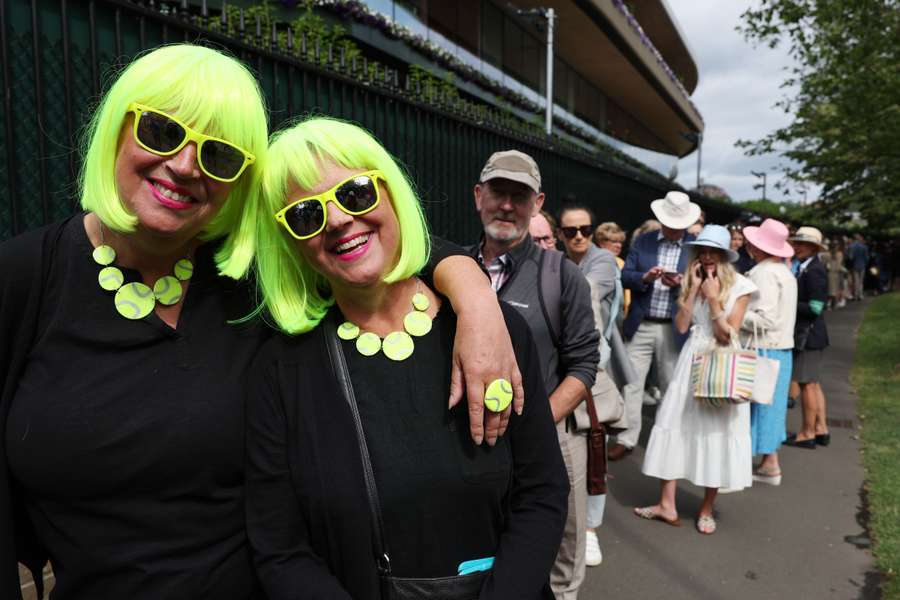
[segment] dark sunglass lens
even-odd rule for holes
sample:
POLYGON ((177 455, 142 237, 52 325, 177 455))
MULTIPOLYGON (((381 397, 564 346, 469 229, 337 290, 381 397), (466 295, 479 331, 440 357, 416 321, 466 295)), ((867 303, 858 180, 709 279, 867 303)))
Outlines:
POLYGON ((320 201, 305 201, 296 205, 285 213, 285 220, 287 224, 294 233, 299 236, 307 236, 315 232, 321 227, 324 222, 324 213, 320 201))
POLYGON ((244 163, 245 158, 242 152, 235 147, 229 144, 212 140, 207 140, 202 146, 200 161, 204 168, 212 175, 225 179, 233 178, 237 174, 244 163))
POLYGON ((581 226, 579 229, 583 237, 589 237, 591 234, 592 230, 592 226, 581 226))
POLYGON ((154 113, 144 112, 140 117, 137 129, 137 136, 140 142, 155 151, 164 153, 169 152, 176 148, 185 139, 185 131, 179 124, 165 116, 154 113))
POLYGON ((373 206, 377 199, 377 194, 374 181, 369 176, 361 176, 348 181, 335 191, 335 195, 339 203, 350 212, 356 213, 367 210, 373 206))

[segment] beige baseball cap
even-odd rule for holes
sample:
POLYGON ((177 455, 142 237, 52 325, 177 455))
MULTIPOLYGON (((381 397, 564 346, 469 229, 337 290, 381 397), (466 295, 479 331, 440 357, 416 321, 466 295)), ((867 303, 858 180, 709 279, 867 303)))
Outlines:
POLYGON ((493 153, 486 163, 480 175, 480 182, 484 183, 492 179, 502 178, 518 182, 526 185, 535 191, 535 193, 540 193, 541 185, 541 177, 539 169, 533 158, 522 152, 515 150, 507 150, 493 153))

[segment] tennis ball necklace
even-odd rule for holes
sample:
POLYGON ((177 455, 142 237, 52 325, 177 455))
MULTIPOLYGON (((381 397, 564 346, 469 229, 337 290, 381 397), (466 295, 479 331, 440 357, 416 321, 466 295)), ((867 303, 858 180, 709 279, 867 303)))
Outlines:
POLYGON ((182 258, 175 263, 172 275, 166 275, 158 279, 152 288, 141 282, 124 283, 124 276, 121 270, 112 264, 116 258, 116 252, 112 247, 104 243, 103 234, 103 224, 100 228, 101 244, 92 251, 92 259, 102 267, 98 275, 98 283, 102 289, 115 293, 115 308, 120 315, 131 320, 142 319, 152 312, 157 302, 167 306, 177 304, 182 298, 181 282, 188 280, 192 277, 194 266, 188 258, 182 258))
POLYGON ((356 340, 355 347, 362 356, 373 356, 381 350, 390 359, 396 361, 403 361, 412 355, 415 348, 412 336, 420 337, 426 335, 431 331, 433 319, 426 312, 430 306, 430 302, 427 296, 418 290, 412 297, 411 302, 413 309, 405 315, 403 322, 404 331, 392 331, 383 338, 372 332, 362 332, 359 326, 349 321, 344 322, 338 327, 337 334, 339 338, 347 341, 356 340))

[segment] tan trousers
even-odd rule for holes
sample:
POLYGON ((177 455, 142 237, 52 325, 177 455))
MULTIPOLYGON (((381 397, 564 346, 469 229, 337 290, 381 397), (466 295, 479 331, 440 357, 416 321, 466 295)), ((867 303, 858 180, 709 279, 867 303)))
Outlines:
POLYGON ((617 442, 629 448, 633 448, 637 445, 642 425, 642 408, 645 384, 651 365, 655 365, 660 390, 664 394, 670 382, 678 354, 672 324, 668 323, 658 323, 643 321, 633 337, 625 345, 638 379, 624 388, 625 415, 628 428, 617 435, 617 442))
POLYGON ((557 557, 550 574, 550 583, 556 600, 576 600, 578 590, 584 579, 585 573, 585 538, 587 523, 587 488, 586 480, 587 458, 587 438, 585 434, 578 434, 565 429, 565 420, 557 424, 558 437, 570 484, 570 491, 568 499, 568 514, 561 545, 557 557))

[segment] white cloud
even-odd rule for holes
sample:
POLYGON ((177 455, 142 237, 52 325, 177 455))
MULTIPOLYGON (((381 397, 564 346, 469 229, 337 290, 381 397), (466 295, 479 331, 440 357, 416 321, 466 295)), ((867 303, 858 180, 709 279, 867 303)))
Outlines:
MULTIPOLYGON (((785 94, 780 87, 792 62, 786 48, 769 49, 766 45, 754 47, 734 28, 741 22, 740 16, 751 4, 734 0, 669 0, 668 4, 685 35, 698 66, 699 84, 692 97, 704 118, 706 125, 702 155, 701 181, 723 187, 734 200, 744 200, 761 197, 761 190, 752 189, 757 180, 750 171, 768 172, 768 197, 779 201, 785 197, 772 186, 780 176, 776 168, 781 159, 777 156, 748 157, 733 144, 740 139, 755 140, 788 123, 791 117, 773 105, 785 94)), ((679 161, 679 183, 690 189, 696 185, 697 152, 679 161)))

